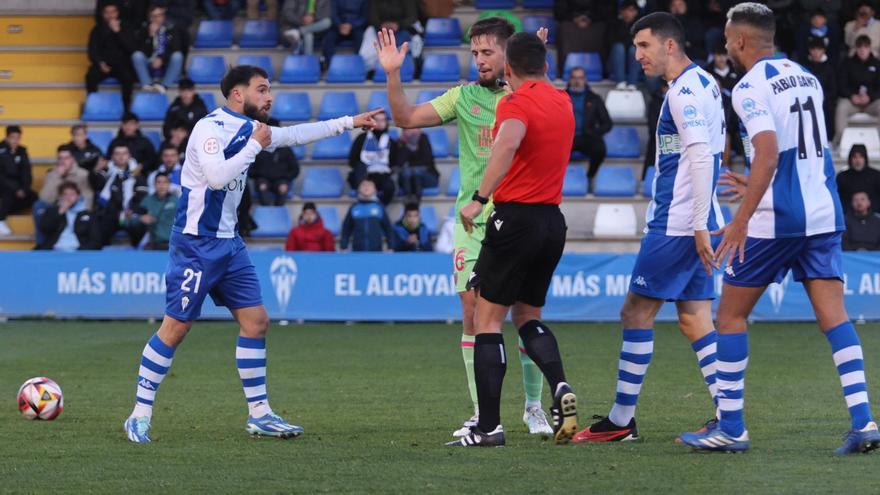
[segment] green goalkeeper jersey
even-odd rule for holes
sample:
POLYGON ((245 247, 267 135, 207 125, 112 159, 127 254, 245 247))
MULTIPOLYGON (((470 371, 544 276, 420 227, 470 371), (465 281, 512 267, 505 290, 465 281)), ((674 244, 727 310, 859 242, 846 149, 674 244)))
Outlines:
MULTIPOLYGON (((456 212, 471 200, 473 193, 477 190, 485 172, 493 140, 492 131, 495 120, 495 111, 497 103, 507 93, 502 89, 491 89, 475 84, 455 86, 430 102, 444 123, 457 119, 459 155, 460 185, 456 201, 456 212)), ((487 207, 475 221, 479 223, 485 223, 491 208, 487 207)), ((456 213, 456 222, 460 224, 460 218, 456 213)))

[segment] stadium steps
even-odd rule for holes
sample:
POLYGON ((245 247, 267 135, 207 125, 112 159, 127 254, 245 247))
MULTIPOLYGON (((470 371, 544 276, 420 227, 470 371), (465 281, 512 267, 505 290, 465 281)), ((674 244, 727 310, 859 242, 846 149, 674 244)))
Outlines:
POLYGON ((35 241, 33 236, 21 236, 16 235, 12 236, 0 237, 0 251, 13 251, 32 250, 35 246, 35 241))
POLYGON ((20 236, 34 236, 35 232, 35 228, 32 215, 28 213, 29 214, 16 214, 7 216, 6 221, 8 225, 13 232, 13 235, 20 236))
POLYGON ((37 158, 49 158, 54 159, 58 145, 69 142, 70 140, 70 130, 69 126, 44 125, 22 125, 23 134, 22 139, 22 144, 27 147, 29 155, 32 159, 37 158))
POLYGON ((0 119, 4 120, 27 121, 62 120, 74 120, 79 118, 82 104, 85 98, 85 91, 80 89, 4 89, 0 86, 0 119))
POLYGON ((35 84, 69 84, 71 88, 82 88, 84 79, 89 64, 86 52, 56 51, 42 51, 0 51, 0 88, 9 86, 24 85, 31 87, 35 84))
POLYGON ((35 163, 32 162, 32 184, 31 189, 38 193, 42 189, 47 173, 54 165, 54 157, 51 163, 47 162, 35 163))
POLYGON ((7 16, 0 17, 0 46, 81 46, 86 44, 90 31, 94 25, 94 18, 90 16, 55 16, 51 15, 33 16, 7 16))

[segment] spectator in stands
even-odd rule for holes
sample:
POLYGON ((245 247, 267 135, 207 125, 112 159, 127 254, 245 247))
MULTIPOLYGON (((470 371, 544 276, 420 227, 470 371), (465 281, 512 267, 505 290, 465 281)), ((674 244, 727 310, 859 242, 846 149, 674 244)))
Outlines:
POLYGON ((134 210, 148 193, 148 188, 145 177, 138 169, 138 164, 131 154, 127 146, 121 143, 110 148, 111 161, 105 165, 97 165, 90 175, 90 183, 96 195, 95 200, 100 233, 99 245, 102 247, 108 244, 115 233, 121 229, 128 233, 133 246, 137 246, 146 230, 136 225, 124 224, 126 220, 130 219, 134 210))
POLYGON ((725 138, 726 142, 723 163, 728 164, 731 148, 741 155, 743 152, 742 141, 739 137, 738 118, 732 107, 732 92, 740 76, 734 69, 723 44, 714 46, 712 61, 704 69, 714 77, 722 93, 722 105, 724 110, 726 129, 725 138))
POLYGON ((835 126, 835 139, 838 144, 842 134, 847 125, 849 117, 859 112, 868 113, 875 117, 880 118, 880 62, 871 52, 871 41, 867 36, 861 35, 856 41, 856 54, 844 60, 839 72, 838 93, 840 97, 836 109, 835 126))
POLYGON ((332 26, 326 33, 323 40, 323 47, 324 65, 328 64, 334 55, 338 45, 342 41, 351 41, 355 47, 361 47, 364 31, 367 25, 368 13, 368 0, 332 0, 331 5, 331 16, 332 26))
POLYGON ((335 251, 335 245, 334 238, 331 232, 324 227, 323 221, 313 202, 307 202, 303 205, 297 226, 290 230, 285 246, 285 251, 330 252, 335 251))
POLYGON ((187 32, 192 25, 195 18, 196 10, 196 0, 167 0, 167 10, 166 14, 169 21, 186 35, 186 42, 183 46, 189 46, 189 37, 187 32))
POLYGON ((181 158, 182 156, 178 149, 178 147, 171 143, 164 143, 161 149, 160 154, 161 162, 157 169, 149 174, 147 178, 147 183, 149 186, 149 194, 155 193, 155 180, 157 175, 161 173, 167 175, 170 183, 169 189, 173 195, 181 196, 181 175, 182 167, 181 158))
POLYGON ((27 210, 36 201, 36 194, 31 190, 32 180, 32 168, 26 148, 21 145, 22 129, 16 125, 6 126, 6 139, 0 143, 0 235, 8 235, 12 233, 5 221, 9 214, 27 210))
MULTIPOLYGON (((263 151, 259 152, 249 170, 249 176, 253 178, 260 205, 267 206, 271 205, 280 206, 284 204, 293 181, 299 174, 299 163, 291 147, 278 146, 273 152, 263 151)), ((268 124, 272 126, 281 126, 277 119, 269 119, 268 124)))
POLYGON ((688 15, 688 6, 685 0, 670 0, 668 11, 680 21, 684 29, 685 35, 685 51, 689 58, 699 65, 705 64, 708 57, 708 50, 706 46, 706 28, 699 16, 692 15, 688 15))
POLYGON ((608 58, 608 71, 610 79, 618 83, 618 88, 628 87, 635 90, 635 85, 643 78, 643 72, 635 57, 635 48, 633 44, 633 36, 629 31, 639 16, 639 7, 635 0, 623 0, 620 5, 618 17, 609 27, 610 51, 608 58))
POLYGON ((229 20, 234 19, 241 7, 241 0, 203 0, 202 5, 209 19, 214 20, 229 20))
MULTIPOLYGON (((557 16, 557 33, 556 38, 559 72, 562 72, 567 55, 574 52, 595 52, 603 55, 607 53, 607 44, 608 40, 605 23, 596 20, 588 10, 573 10, 578 6, 572 6, 571 8, 561 9, 555 9, 558 15, 565 16, 561 18, 557 16)), ((567 2, 573 4, 579 2, 567 2)), ((557 3, 567 3, 563 1, 557 3)))
POLYGON ((828 55, 826 43, 820 38, 813 37, 808 41, 808 56, 806 60, 803 64, 806 69, 816 76, 819 81, 823 91, 826 96, 823 101, 823 110, 826 126, 826 131, 829 141, 835 137, 835 109, 837 102, 837 75, 835 67, 828 55))
POLYGON ((167 143, 176 147, 180 153, 181 163, 184 161, 189 134, 188 124, 184 120, 180 120, 171 123, 169 127, 169 134, 166 139, 164 139, 160 146, 160 151, 167 143))
POLYGON ((147 12, 148 2, 141 0, 97 0, 94 15, 96 23, 100 23, 103 17, 104 9, 107 5, 112 5, 116 7, 118 13, 118 17, 122 22, 131 26, 138 26, 147 18, 147 12))
POLYGON ((616 7, 618 2, 598 0, 556 0, 554 3, 554 16, 558 22, 570 20, 582 13, 589 12, 594 20, 602 22, 608 22, 612 20, 618 11, 616 7))
POLYGON ((867 192, 869 200, 875 211, 880 212, 880 172, 869 165, 866 146, 862 144, 854 144, 849 152, 847 168, 838 173, 836 180, 839 194, 844 211, 848 211, 851 206, 853 195, 857 192, 867 192))
POLYGON ((851 208, 845 217, 846 230, 843 234, 842 245, 844 251, 880 251, 880 213, 872 211, 870 200, 866 192, 857 192, 852 196, 851 208))
POLYGON ((820 8, 813 11, 810 15, 809 24, 801 24, 797 37, 797 59, 802 62, 808 60, 810 47, 820 42, 825 48, 825 53, 832 62, 832 65, 836 64, 840 50, 839 30, 835 29, 828 23, 828 19, 824 10, 820 8))
POLYGON ((108 155, 112 155, 112 150, 119 145, 124 145, 128 150, 132 157, 143 170, 148 173, 156 168, 157 164, 157 158, 155 148, 153 144, 141 131, 139 127, 139 119, 137 115, 131 112, 127 112, 123 115, 121 125, 116 137, 111 142, 108 147, 108 155))
POLYGON ((43 185, 39 193, 39 201, 45 207, 53 204, 58 200, 59 188, 64 183, 74 183, 77 187, 77 194, 82 198, 86 209, 91 209, 93 198, 93 192, 89 184, 89 172, 78 165, 74 157, 73 148, 68 144, 57 147, 56 165, 46 173, 43 185))
POLYGON ((429 18, 446 18, 452 16, 457 2, 457 0, 420 0, 419 5, 419 18, 423 25, 425 24, 429 18))
POLYGON ((706 47, 710 48, 725 44, 724 39, 724 29, 727 19, 726 15, 733 2, 732 0, 708 0, 699 13, 701 19, 706 29, 706 47))
POLYGON ((587 84, 585 72, 581 66, 571 69, 567 90, 572 102, 576 125, 572 151, 577 151, 587 156, 591 160, 587 176, 590 180, 594 178, 606 155, 606 148, 603 137, 607 133, 612 129, 613 125, 602 98, 591 90, 587 84))
POLYGON ((397 222, 394 226, 395 241, 394 250, 398 252, 413 251, 433 251, 430 234, 426 225, 421 222, 419 205, 416 203, 409 203, 405 205, 403 218, 397 222))
POLYGON ((246 5, 246 14, 248 19, 257 19, 261 17, 260 6, 261 2, 263 2, 265 6, 265 10, 264 14, 266 19, 274 20, 278 18, 278 0, 247 0, 246 5))
POLYGON ((391 165, 396 158, 396 149, 387 129, 387 118, 383 113, 373 116, 377 126, 371 131, 366 131, 357 136, 351 146, 348 161, 352 169, 348 176, 348 183, 352 188, 356 188, 364 178, 369 178, 379 191, 378 196, 383 205, 387 206, 393 198, 395 193, 395 185, 391 175, 391 165))
POLYGON ((156 173, 153 185, 155 191, 141 201, 138 208, 134 209, 132 215, 126 219, 125 223, 138 230, 146 230, 149 234, 149 239, 144 248, 150 250, 167 250, 179 200, 177 195, 172 193, 170 189, 170 181, 168 175, 164 173, 156 173))
POLYGON ((868 37, 871 51, 875 57, 880 57, 880 24, 875 17, 875 11, 873 4, 870 0, 863 0, 858 3, 854 19, 846 23, 844 27, 844 41, 849 50, 848 55, 853 57, 858 49, 858 41, 860 37, 864 36, 868 37))
POLYGON ((186 36, 172 24, 166 20, 166 9, 163 5, 154 4, 149 7, 149 19, 135 32, 132 59, 132 64, 140 82, 142 89, 146 91, 156 91, 162 94, 179 79, 184 65, 184 53, 187 47, 183 44, 188 40, 186 36), (154 78, 160 82, 154 83, 154 78))
POLYGON ((660 86, 657 91, 652 94, 647 111, 648 136, 643 167, 642 179, 645 179, 648 168, 654 166, 656 157, 656 136, 657 124, 665 96, 668 90, 668 82, 659 77, 660 86))
POLYGON ((365 31, 359 53, 364 60, 366 67, 371 71, 378 61, 378 55, 374 45, 377 39, 377 33, 386 28, 394 32, 398 46, 405 42, 410 42, 409 47, 413 57, 417 59, 420 55, 423 41, 419 34, 422 29, 421 25, 415 25, 418 21, 418 0, 370 0, 368 14, 369 25, 365 31))
POLYGON ((282 8, 280 16, 281 31, 284 38, 290 42, 293 53, 301 53, 309 55, 314 54, 315 36, 327 31, 332 26, 331 13, 331 0, 286 0, 282 8))
POLYGON ((120 20, 118 6, 113 3, 107 3, 102 10, 102 19, 91 31, 88 42, 88 55, 91 65, 86 75, 86 88, 88 93, 97 92, 99 83, 106 78, 113 77, 117 79, 121 85, 122 97, 125 109, 130 108, 134 79, 134 75, 131 65, 131 57, 134 41, 133 25, 120 20))
POLYGON ((178 87, 179 91, 178 96, 171 104, 166 112, 163 122, 163 135, 166 139, 170 136, 171 126, 172 123, 181 121, 185 123, 187 131, 190 134, 196 122, 208 114, 212 109, 208 109, 204 101, 196 91, 194 82, 188 78, 181 78, 178 87))
POLYGON ((352 205, 348 211, 342 225, 340 240, 340 250, 347 250, 351 243, 353 251, 383 251, 383 236, 390 249, 394 247, 393 234, 391 225, 383 205, 378 201, 375 184, 369 179, 364 179, 358 186, 357 202, 352 205))
POLYGON ((40 218, 37 226, 42 240, 35 249, 42 250, 72 251, 77 250, 100 249, 98 228, 95 220, 95 216, 86 205, 78 186, 72 182, 62 182, 53 194, 57 199, 44 213, 40 218))
POLYGON ((400 139, 395 144, 396 148, 393 165, 398 171, 398 180, 402 191, 414 202, 420 202, 424 188, 439 187, 439 172, 436 167, 430 142, 427 136, 419 128, 403 129, 400 139))
POLYGON ((86 124, 76 124, 71 127, 71 141, 67 144, 70 146, 76 161, 79 166, 87 171, 91 171, 103 153, 88 137, 87 128, 86 124))

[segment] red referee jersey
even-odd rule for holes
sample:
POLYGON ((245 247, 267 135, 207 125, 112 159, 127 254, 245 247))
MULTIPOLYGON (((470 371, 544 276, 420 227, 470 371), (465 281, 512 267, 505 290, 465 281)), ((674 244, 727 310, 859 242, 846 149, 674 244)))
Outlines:
POLYGON ((565 171, 570 159, 575 127, 572 105, 568 94, 543 81, 527 81, 513 93, 503 98, 497 105, 493 139, 497 136, 499 127, 505 120, 516 119, 526 125, 526 133, 516 153, 511 166, 494 193, 493 200, 497 203, 511 202, 541 204, 560 204, 565 171))

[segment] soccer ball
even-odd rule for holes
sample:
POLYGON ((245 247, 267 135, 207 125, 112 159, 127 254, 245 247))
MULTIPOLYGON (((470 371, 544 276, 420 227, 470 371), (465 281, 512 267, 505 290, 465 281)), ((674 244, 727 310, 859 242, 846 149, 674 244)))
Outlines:
POLYGON ((28 380, 20 387, 17 395, 19 408, 24 418, 32 420, 53 420, 59 415, 63 407, 63 396, 60 387, 51 379, 44 377, 36 377, 28 380))

